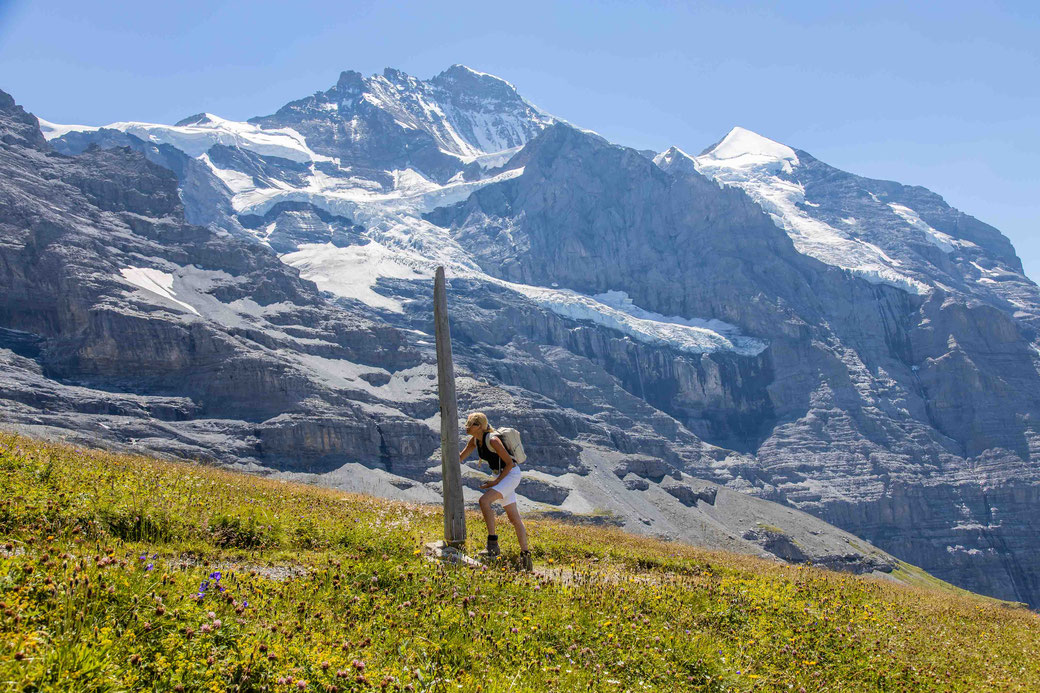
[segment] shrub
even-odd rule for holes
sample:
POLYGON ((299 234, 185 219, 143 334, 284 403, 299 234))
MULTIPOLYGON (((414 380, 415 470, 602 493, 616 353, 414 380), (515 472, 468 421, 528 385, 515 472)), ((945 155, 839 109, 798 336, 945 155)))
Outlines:
POLYGON ((222 516, 211 519, 208 529, 214 545, 225 548, 264 549, 279 545, 277 528, 273 525, 264 525, 257 522, 255 517, 222 516))
POLYGON ((164 513, 150 513, 144 510, 132 508, 109 508, 98 510, 98 518, 101 524, 114 536, 126 541, 149 542, 166 542, 180 537, 176 521, 171 518, 164 513))
POLYGON ((316 522, 312 518, 307 518, 300 523, 293 531, 294 543, 297 547, 310 550, 325 548, 328 546, 328 542, 322 534, 316 522))

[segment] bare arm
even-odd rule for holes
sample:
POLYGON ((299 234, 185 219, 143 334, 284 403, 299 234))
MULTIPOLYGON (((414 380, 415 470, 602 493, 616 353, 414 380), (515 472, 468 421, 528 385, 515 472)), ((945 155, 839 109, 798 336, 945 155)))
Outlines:
POLYGON ((476 443, 475 438, 471 437, 470 438, 464 450, 460 454, 460 463, 466 459, 472 452, 476 448, 476 443))
POLYGON ((481 488, 492 488, 496 485, 510 472, 514 465, 514 461, 503 444, 497 436, 491 438, 489 445, 499 456, 504 463, 498 475, 493 481, 482 484, 481 488))

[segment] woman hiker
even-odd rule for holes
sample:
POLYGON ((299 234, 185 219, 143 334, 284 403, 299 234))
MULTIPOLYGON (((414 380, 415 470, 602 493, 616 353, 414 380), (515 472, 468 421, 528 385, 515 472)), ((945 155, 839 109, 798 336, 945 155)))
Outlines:
POLYGON ((488 532, 487 551, 489 557, 494 558, 500 555, 496 526, 496 518, 492 503, 497 500, 501 500, 508 518, 515 528, 520 548, 524 569, 530 571, 533 567, 532 557, 529 549, 527 532, 517 507, 516 489, 521 479, 521 471, 496 432, 490 425, 485 413, 477 412, 469 415, 466 424, 466 431, 470 438, 460 457, 460 463, 476 448, 480 459, 487 461, 492 471, 498 474, 496 478, 481 484, 479 488, 487 490, 478 501, 486 523, 488 532))

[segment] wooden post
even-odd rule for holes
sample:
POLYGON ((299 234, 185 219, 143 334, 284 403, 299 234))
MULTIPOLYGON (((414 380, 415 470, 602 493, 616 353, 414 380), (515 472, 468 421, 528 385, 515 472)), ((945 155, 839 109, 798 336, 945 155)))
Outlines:
POLYGON ((447 305, 444 267, 440 266, 435 270, 434 307, 441 427, 442 482, 443 495, 445 544, 464 550, 466 538, 464 503, 461 478, 457 405, 447 305))

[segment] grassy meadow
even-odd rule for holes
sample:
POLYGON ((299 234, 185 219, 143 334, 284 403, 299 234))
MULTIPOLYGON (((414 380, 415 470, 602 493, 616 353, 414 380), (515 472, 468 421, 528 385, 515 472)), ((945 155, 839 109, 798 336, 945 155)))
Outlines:
MULTIPOLYGON (((934 586, 911 587, 639 537, 613 529, 529 519, 537 572, 528 575, 509 567, 517 548, 509 523, 502 522, 504 565, 482 570, 433 564, 422 554, 423 543, 441 538, 440 508, 353 495, 205 467, 88 450, 0 433, 0 691, 904 691, 1040 691, 1040 617, 1032 611, 934 586)), ((475 511, 468 516, 470 536, 483 540, 484 524, 475 511)))

